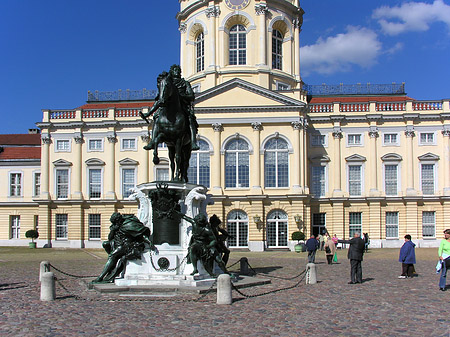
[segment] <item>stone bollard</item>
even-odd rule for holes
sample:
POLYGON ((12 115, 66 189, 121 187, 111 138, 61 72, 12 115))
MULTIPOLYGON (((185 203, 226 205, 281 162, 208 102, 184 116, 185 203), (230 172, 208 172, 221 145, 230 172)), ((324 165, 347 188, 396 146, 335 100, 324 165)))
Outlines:
POLYGON ((217 304, 224 304, 231 305, 232 303, 232 292, 231 279, 230 275, 226 274, 222 274, 218 276, 217 283, 217 304))
POLYGON ((249 274, 248 263, 248 259, 246 257, 242 257, 240 260, 240 274, 247 275, 249 274))
POLYGON ((307 268, 306 275, 306 284, 315 284, 317 283, 316 272, 316 267, 314 263, 308 263, 306 267, 307 268))
POLYGON ((41 282, 43 273, 48 272, 50 272, 50 263, 47 261, 42 261, 40 264, 40 271, 39 278, 39 282, 41 282))
POLYGON ((52 272, 44 272, 42 276, 41 283, 41 289, 40 300, 43 301, 52 301, 56 299, 55 280, 54 273, 52 272))

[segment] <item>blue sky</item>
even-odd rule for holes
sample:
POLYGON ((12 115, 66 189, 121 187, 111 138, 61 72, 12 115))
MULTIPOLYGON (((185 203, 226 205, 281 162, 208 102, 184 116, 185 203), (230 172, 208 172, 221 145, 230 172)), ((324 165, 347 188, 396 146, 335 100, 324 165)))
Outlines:
MULTIPOLYGON (((72 109, 85 103, 88 90, 153 89, 157 74, 179 61, 179 35, 176 14, 179 9, 179 1, 129 0, 2 0, 0 4, 0 89, 3 112, 0 133, 24 133, 42 118, 41 109, 72 109)), ((301 71, 304 81, 309 84, 336 84, 405 82, 408 95, 417 99, 441 99, 450 97, 448 85, 450 78, 450 0, 403 1, 397 0, 302 0, 301 5, 305 12, 301 36, 301 71)))

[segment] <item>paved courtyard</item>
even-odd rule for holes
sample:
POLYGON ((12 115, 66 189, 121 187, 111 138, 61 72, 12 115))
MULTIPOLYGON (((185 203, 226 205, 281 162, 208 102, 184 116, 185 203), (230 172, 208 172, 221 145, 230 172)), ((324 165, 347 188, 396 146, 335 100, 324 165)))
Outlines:
MULTIPOLYGON (((86 288, 91 278, 81 279, 63 275, 57 272, 57 300, 53 302, 40 302, 39 262, 45 260, 62 270, 75 275, 98 275, 106 260, 106 254, 100 250, 38 249, 0 247, 0 336, 251 336, 424 336, 450 336, 450 284, 447 292, 441 292, 438 288, 438 276, 435 272, 437 249, 416 249, 418 277, 410 279, 397 279, 402 265, 397 262, 399 249, 372 249, 366 255, 363 264, 363 284, 348 285, 350 269, 345 250, 338 252, 338 264, 326 265, 324 253, 319 251, 316 261, 318 285, 306 285, 304 280, 294 287, 300 280, 299 274, 306 266, 306 253, 274 251, 260 253, 248 252, 232 252, 229 265, 245 256, 255 271, 261 276, 271 278, 271 284, 240 290, 247 295, 268 294, 247 298, 233 291, 234 303, 230 306, 216 305, 216 295, 212 292, 201 298, 198 294, 184 293, 148 294, 136 297, 122 296, 118 294, 101 294, 86 288)), ((231 269, 238 271, 239 264, 231 269)))

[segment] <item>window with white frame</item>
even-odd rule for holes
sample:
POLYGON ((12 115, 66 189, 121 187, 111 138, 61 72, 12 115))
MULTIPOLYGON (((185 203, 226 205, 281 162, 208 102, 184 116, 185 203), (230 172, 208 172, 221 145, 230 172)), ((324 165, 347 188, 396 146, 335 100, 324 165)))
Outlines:
POLYGON ((386 146, 398 146, 399 144, 399 137, 398 133, 384 133, 383 138, 383 145, 386 146))
POLYGON ((69 169, 56 169, 55 173, 55 177, 56 195, 57 199, 64 199, 68 198, 69 184, 69 169))
POLYGON ((249 145, 245 140, 241 139, 233 139, 226 144, 225 151, 225 188, 242 188, 249 187, 249 145))
POLYGON ((326 166, 322 165, 314 165, 313 167, 312 165, 311 180, 311 191, 313 195, 317 198, 320 197, 324 197, 326 193, 326 166))
POLYGON ((12 172, 14 173, 10 173, 10 178, 9 195, 12 197, 18 197, 22 196, 22 173, 16 172, 12 172))
POLYGON ((424 238, 434 238, 435 236, 435 229, 436 225, 435 216, 435 212, 433 211, 424 211, 422 214, 422 234, 424 238))
POLYGON ((291 86, 288 84, 282 82, 278 82, 277 80, 276 85, 276 90, 281 91, 286 91, 291 90, 291 86))
POLYGON ((39 172, 35 172, 34 175, 34 179, 33 194, 34 196, 38 196, 40 195, 41 179, 41 173, 39 172))
POLYGON ((88 171, 88 182, 89 198, 92 199, 97 199, 101 198, 102 192, 102 169, 96 168, 89 168, 88 171))
POLYGON ((89 228, 89 240, 100 240, 101 238, 101 214, 89 214, 89 220, 88 218, 89 228))
POLYGON ((433 195, 435 192, 435 164, 431 163, 422 163, 421 166, 421 179, 422 193, 425 195, 433 195))
POLYGON ((238 210, 234 210, 229 213, 227 219, 227 230, 229 234, 227 241, 229 247, 248 247, 248 233, 249 221, 248 216, 245 212, 238 210))
POLYGON ((56 142, 56 152, 70 152, 70 141, 67 139, 57 139, 56 142))
POLYGON ((277 30, 273 30, 272 37, 272 68, 275 69, 282 70, 282 52, 283 36, 281 32, 277 30))
POLYGON ((34 229, 39 232, 39 215, 34 215, 34 229))
POLYGON ((168 181, 170 180, 169 167, 167 166, 160 166, 155 168, 155 173, 156 181, 168 181))
POLYGON ((137 143, 136 138, 123 138, 121 142, 121 146, 123 151, 133 151, 137 150, 137 143))
POLYGON ((197 37, 195 42, 196 54, 196 68, 197 72, 203 71, 204 69, 204 33, 200 32, 197 37))
POLYGON ((229 35, 229 65, 246 65, 246 30, 244 26, 240 24, 231 27, 229 35))
POLYGON ((68 214, 56 214, 55 217, 55 222, 56 228, 55 232, 56 236, 56 240, 67 240, 68 236, 68 214))
POLYGON ((386 237, 387 239, 398 238, 399 217, 399 213, 397 212, 386 212, 385 216, 386 222, 386 237))
POLYGON ((134 168, 122 168, 122 195, 124 199, 129 197, 132 194, 131 189, 133 189, 136 185, 136 169, 134 168))
POLYGON ((398 164, 385 164, 384 167, 385 189, 385 194, 388 196, 393 196, 398 194, 398 164))
POLYGON ((20 215, 11 215, 10 218, 10 239, 20 239, 20 215))
POLYGON ((433 132, 421 132, 419 135, 419 144, 422 145, 435 145, 435 133, 433 132))
POLYGON ((203 140, 199 140, 198 143, 200 149, 191 153, 191 157, 189 162, 188 175, 188 179, 190 183, 198 184, 203 186, 210 187, 210 148, 207 142, 203 140))
POLYGON ((348 146, 361 146, 362 144, 362 134, 348 134, 347 137, 347 142, 348 146))
POLYGON ((264 162, 265 184, 265 188, 272 187, 276 187, 281 188, 289 186, 289 164, 288 159, 289 155, 287 142, 281 138, 272 138, 266 142, 264 149, 264 162))
POLYGON ((348 165, 348 177, 349 195, 352 196, 358 196, 362 195, 362 165, 348 165))
POLYGON ((286 247, 288 244, 288 218, 287 213, 281 210, 275 210, 270 212, 267 216, 267 247, 277 248, 286 247))
POLYGON ((311 146, 316 147, 322 146, 326 146, 326 135, 317 134, 313 134, 310 136, 311 146))
POLYGON ((88 151, 93 151, 91 152, 98 151, 103 151, 103 140, 101 139, 89 139, 88 142, 88 151))
POLYGON ((355 232, 363 233, 362 232, 362 213, 360 212, 350 212, 349 215, 349 237, 351 238, 353 237, 355 232))

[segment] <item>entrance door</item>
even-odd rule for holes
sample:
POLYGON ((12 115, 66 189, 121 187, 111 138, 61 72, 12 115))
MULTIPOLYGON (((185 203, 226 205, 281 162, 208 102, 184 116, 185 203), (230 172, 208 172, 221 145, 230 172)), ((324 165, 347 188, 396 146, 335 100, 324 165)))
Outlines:
POLYGON ((312 219, 313 219, 312 226, 312 234, 314 234, 316 236, 320 234, 324 234, 326 231, 326 213, 314 213, 312 219))
POLYGON ((273 248, 283 248, 287 247, 288 243, 288 217, 286 213, 279 210, 277 210, 270 213, 267 217, 267 243, 268 247, 273 248))

